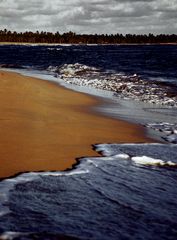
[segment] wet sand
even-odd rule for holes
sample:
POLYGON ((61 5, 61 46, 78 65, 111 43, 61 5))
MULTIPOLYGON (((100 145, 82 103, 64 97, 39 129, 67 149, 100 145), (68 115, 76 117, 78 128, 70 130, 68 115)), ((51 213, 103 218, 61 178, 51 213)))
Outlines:
POLYGON ((75 163, 75 159, 84 156, 95 156, 96 154, 92 149, 92 144, 99 143, 106 143, 151 142, 154 140, 145 137, 144 130, 142 127, 136 125, 102 116, 92 111, 91 107, 100 103, 98 99, 84 94, 75 92, 64 88, 54 83, 29 77, 25 77, 19 74, 0 71, 0 178, 12 176, 20 172, 37 171, 41 171, 64 170, 71 167, 75 163))

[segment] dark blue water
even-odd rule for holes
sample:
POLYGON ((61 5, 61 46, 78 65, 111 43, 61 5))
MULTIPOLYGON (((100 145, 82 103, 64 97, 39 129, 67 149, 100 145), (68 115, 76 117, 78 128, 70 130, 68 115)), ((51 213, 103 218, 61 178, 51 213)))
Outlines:
POLYGON ((122 72, 126 74, 137 74, 147 79, 152 78, 158 79, 161 78, 168 81, 177 81, 177 45, 115 45, 85 46, 81 45, 61 46, 19 46, 11 45, 9 46, 0 46, 0 64, 13 64, 17 67, 31 67, 35 69, 46 69, 50 66, 60 66, 64 64, 71 64, 78 63, 99 68, 105 71, 106 70, 118 72, 122 72))
MULTIPOLYGON (((57 239, 58 234, 66 236, 74 237, 78 239, 123 240, 129 239, 150 240, 163 240, 172 239, 176 240, 177 232, 177 176, 176 167, 172 166, 168 161, 172 161, 177 167, 177 147, 174 145, 170 146, 166 145, 112 145, 102 145, 101 149, 107 151, 107 157, 97 158, 91 158, 83 160, 76 170, 73 170, 53 176, 40 174, 33 179, 24 182, 19 179, 9 193, 9 197, 5 204, 9 208, 10 212, 0 217, 0 232, 18 232, 22 235, 17 239, 35 239, 30 234, 34 233, 38 234, 39 239, 57 239), (157 159, 159 158, 159 151, 161 154, 161 161, 166 162, 166 166, 156 166, 152 159, 149 163, 137 165, 132 159, 133 156, 146 156, 157 159), (129 154, 127 159, 115 154, 129 154), (46 237, 48 233, 51 237, 46 237)), ((29 177, 29 175, 24 175, 24 179, 29 177)))

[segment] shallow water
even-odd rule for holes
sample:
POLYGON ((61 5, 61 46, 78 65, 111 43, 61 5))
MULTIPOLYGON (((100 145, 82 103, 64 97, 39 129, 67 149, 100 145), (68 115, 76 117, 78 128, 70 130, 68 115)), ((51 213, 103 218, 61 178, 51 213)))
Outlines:
MULTIPOLYGON (((32 233, 38 233, 45 240, 44 233, 60 234, 75 237, 81 239, 133 239, 172 239, 176 239, 177 230, 177 203, 176 198, 177 192, 176 188, 177 180, 176 166, 156 166, 153 161, 147 164, 138 164, 131 160, 136 156, 146 156, 166 162, 170 161, 177 165, 177 145, 143 144, 125 144, 121 145, 115 144, 110 145, 104 144, 95 146, 97 151, 103 151, 104 157, 82 159, 81 164, 77 166, 77 169, 62 173, 46 173, 26 174, 26 181, 19 177, 15 178, 16 182, 11 185, 7 200, 4 203, 9 212, 0 218, 0 226, 1 232, 14 232, 21 233, 19 239, 24 239, 22 236, 32 233)), ((4 183, 8 185, 8 180, 0 183, 2 188, 4 183)), ((20 177, 25 178, 25 174, 20 177)))

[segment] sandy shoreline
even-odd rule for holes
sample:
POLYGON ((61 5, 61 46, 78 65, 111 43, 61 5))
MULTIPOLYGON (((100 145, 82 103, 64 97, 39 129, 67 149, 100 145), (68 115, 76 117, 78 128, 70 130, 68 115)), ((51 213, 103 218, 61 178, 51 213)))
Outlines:
POLYGON ((41 171, 64 170, 71 167, 75 162, 75 158, 86 156, 93 156, 97 154, 92 150, 91 145, 97 143, 151 142, 154 141, 146 137, 142 127, 125 122, 108 118, 92 112, 90 108, 100 102, 95 98, 63 88, 53 83, 29 77, 25 77, 19 74, 0 71, 0 75, 0 161, 0 178, 11 176, 20 172, 35 171, 41 171))

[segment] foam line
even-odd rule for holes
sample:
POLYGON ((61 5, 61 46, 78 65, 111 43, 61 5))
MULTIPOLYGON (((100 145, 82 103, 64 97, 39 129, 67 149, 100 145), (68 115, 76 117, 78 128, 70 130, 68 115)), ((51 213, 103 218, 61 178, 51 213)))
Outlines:
POLYGON ((146 156, 135 156, 137 157, 132 157, 131 160, 137 164, 141 165, 152 166, 163 166, 161 167, 165 166, 168 167, 166 166, 173 167, 177 167, 177 164, 171 161, 167 161, 167 162, 160 159, 157 159, 146 156))

